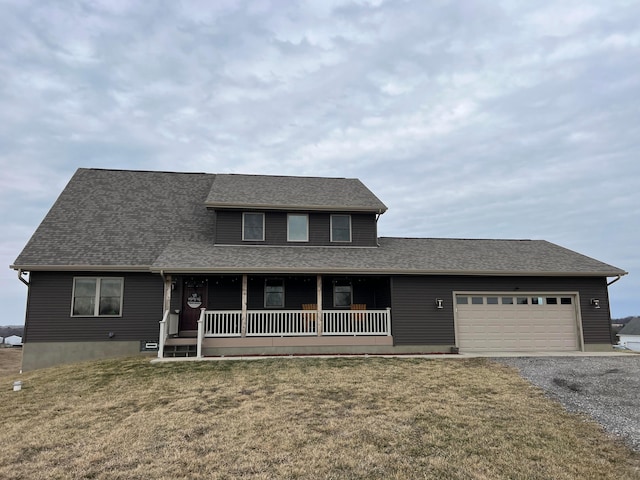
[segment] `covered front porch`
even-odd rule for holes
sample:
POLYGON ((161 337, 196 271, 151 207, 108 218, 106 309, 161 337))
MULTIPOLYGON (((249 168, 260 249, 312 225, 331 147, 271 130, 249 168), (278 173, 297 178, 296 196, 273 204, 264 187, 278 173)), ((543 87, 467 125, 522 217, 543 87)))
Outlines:
POLYGON ((192 276, 165 276, 165 312, 160 325, 158 357, 193 356, 328 353, 378 353, 393 343, 391 332, 390 278, 370 276, 252 275, 238 275, 192 276))

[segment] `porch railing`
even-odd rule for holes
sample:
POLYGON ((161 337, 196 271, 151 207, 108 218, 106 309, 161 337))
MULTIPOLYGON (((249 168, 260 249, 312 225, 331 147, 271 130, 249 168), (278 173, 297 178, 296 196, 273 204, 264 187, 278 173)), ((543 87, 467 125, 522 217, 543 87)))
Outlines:
POLYGON ((204 337, 241 337, 241 322, 242 316, 241 311, 231 310, 225 311, 205 311, 204 318, 204 337))
POLYGON ((305 310, 255 310, 251 311, 247 311, 247 325, 246 336, 294 336, 317 335, 317 312, 305 310))
MULTIPOLYGON (((319 326, 317 320, 318 315, 317 311, 303 310, 248 310, 245 335, 249 337, 280 336, 308 336, 317 335, 319 326)), ((322 312, 322 335, 332 336, 345 335, 391 335, 391 327, 390 308, 378 310, 328 310, 322 312)), ((225 311, 205 311, 203 319, 203 337, 242 337, 242 312, 238 310, 227 310, 225 311)))
POLYGON ((323 312, 323 334, 328 336, 333 335, 391 335, 390 314, 390 308, 383 310, 357 310, 353 311, 331 310, 323 312))

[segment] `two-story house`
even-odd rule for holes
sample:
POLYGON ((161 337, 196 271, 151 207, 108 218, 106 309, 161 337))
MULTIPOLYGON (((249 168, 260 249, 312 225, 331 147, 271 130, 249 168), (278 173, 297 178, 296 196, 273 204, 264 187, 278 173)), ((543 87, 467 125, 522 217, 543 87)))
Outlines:
POLYGON ((160 357, 289 354, 425 353, 461 351, 595 350, 611 348, 607 278, 627 274, 622 270, 542 240, 486 240, 377 237, 377 221, 388 208, 357 179, 78 169, 12 267, 29 289, 25 328, 23 369, 28 370, 53 364, 157 349, 160 357))

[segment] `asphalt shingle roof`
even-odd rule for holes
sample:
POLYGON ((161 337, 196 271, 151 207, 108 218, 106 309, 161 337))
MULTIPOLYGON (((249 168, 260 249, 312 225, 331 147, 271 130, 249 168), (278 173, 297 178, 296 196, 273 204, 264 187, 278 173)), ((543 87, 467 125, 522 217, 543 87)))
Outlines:
POLYGON ((622 270, 545 241, 537 240, 488 240, 401 238, 381 238, 379 247, 366 248, 285 246, 214 246, 215 216, 206 204, 233 205, 237 202, 284 208, 290 201, 299 206, 333 209, 327 202, 336 202, 351 210, 387 208, 362 183, 353 179, 326 179, 306 177, 279 177, 86 169, 79 168, 12 266, 28 270, 100 267, 127 270, 226 272, 375 273, 525 275, 569 275, 612 276, 626 274, 622 270))
POLYGON ((618 333, 618 335, 640 335, 640 318, 634 318, 627 323, 618 333))
POLYGON ((148 267, 173 238, 193 240, 212 239, 214 232, 214 215, 203 205, 216 175, 205 174, 84 169, 79 169, 71 179, 23 250, 14 263, 15 267, 46 266, 107 266, 148 267))
POLYGON ((171 271, 243 272, 252 273, 262 272, 281 273, 291 272, 306 273, 366 273, 518 275, 609 276, 622 275, 627 272, 543 240, 483 240, 461 239, 397 238, 382 237, 379 247, 364 248, 328 247, 216 246, 206 242, 173 241, 153 263, 153 269, 171 271))
POLYGON ((388 209, 359 179, 339 178, 250 175, 228 174, 218 174, 206 201, 207 206, 217 208, 241 208, 249 206, 254 208, 271 209, 329 210, 336 211, 363 211, 381 213, 388 209))

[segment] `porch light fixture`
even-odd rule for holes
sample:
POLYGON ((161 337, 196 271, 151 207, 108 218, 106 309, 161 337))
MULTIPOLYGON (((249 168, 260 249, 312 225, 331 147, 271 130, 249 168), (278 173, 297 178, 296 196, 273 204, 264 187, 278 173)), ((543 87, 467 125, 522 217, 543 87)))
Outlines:
POLYGON ((439 309, 443 309, 443 299, 436 299, 435 302, 436 308, 439 309))
POLYGON ((592 298, 590 301, 591 305, 596 309, 599 309, 600 307, 600 303, 599 299, 595 298, 592 298))

